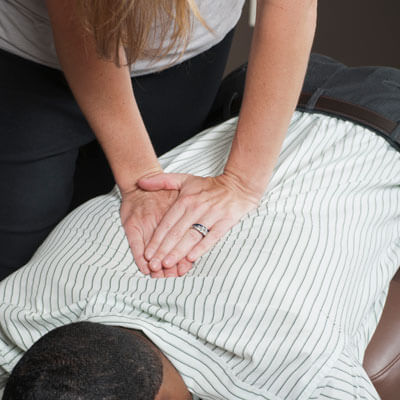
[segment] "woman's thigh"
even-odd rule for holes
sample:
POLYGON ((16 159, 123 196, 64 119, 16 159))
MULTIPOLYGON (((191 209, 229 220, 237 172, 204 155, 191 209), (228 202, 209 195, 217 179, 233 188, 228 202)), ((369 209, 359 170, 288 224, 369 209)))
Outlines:
POLYGON ((0 145, 0 279, 7 275, 27 261, 52 228, 68 211, 73 188, 73 176, 79 147, 95 138, 79 110, 61 72, 31 62, 0 50, 0 123, 1 128, 0 145))
POLYGON ((78 151, 72 150, 63 153, 41 159, 22 162, 0 162, 0 178, 2 194, 0 198, 0 280, 28 261, 32 255, 55 225, 63 218, 68 211, 73 190, 73 179, 74 167, 78 151))

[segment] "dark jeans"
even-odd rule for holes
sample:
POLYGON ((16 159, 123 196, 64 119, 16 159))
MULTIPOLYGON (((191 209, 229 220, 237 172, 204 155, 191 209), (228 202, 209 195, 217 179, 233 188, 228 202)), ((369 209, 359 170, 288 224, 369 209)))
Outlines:
MULTIPOLYGON (((78 107, 61 72, 29 61, 0 50, 0 185, 1 189, 0 204, 0 280, 27 262, 51 230, 66 214, 70 209, 85 200, 110 189, 113 183, 112 176, 102 154, 92 157, 94 136, 78 107)), ((202 129, 220 85, 234 32, 230 32, 224 40, 206 52, 176 66, 160 72, 132 79, 135 96, 155 150, 160 155, 197 133, 202 129)))

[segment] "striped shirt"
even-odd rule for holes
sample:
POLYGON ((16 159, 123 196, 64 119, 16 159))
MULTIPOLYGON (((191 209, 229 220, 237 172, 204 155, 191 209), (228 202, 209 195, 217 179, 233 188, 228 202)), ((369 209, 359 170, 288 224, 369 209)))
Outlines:
MULTIPOLYGON (((27 349, 45 333, 64 324, 82 320, 142 330, 163 352, 179 371, 192 394, 204 400, 353 399, 380 399, 362 366, 363 354, 381 313, 391 278, 400 264, 400 155, 385 140, 366 128, 328 116, 295 112, 270 182, 258 208, 244 216, 211 250, 197 261, 194 268, 183 278, 152 279, 144 276, 137 270, 119 218, 120 195, 117 190, 87 202, 64 219, 50 235, 27 265, 0 283, 0 386, 4 385, 8 375, 27 349)), ((201 133, 160 158, 166 172, 181 172, 213 177, 221 173, 227 159, 236 125, 235 119, 201 133)))

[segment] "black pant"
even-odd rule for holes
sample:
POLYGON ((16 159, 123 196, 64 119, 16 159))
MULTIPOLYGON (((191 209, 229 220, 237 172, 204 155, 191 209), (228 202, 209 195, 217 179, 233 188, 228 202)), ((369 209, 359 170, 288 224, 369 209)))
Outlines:
MULTIPOLYGON (((94 136, 78 107, 61 72, 29 61, 0 50, 0 185, 1 189, 0 204, 0 280, 27 262, 51 230, 66 214, 70 209, 85 200, 109 189, 113 185, 112 175, 101 154, 92 157, 94 136)), ((224 40, 209 50, 183 63, 160 72, 132 79, 135 97, 156 152, 160 155, 192 136, 202 129, 219 87, 229 51, 233 32, 229 32, 224 40)))

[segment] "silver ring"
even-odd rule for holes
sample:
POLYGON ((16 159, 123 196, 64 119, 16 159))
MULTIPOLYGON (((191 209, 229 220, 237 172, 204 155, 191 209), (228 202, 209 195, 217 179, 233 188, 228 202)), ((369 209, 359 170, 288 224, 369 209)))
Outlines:
POLYGON ((209 230, 203 225, 198 223, 191 225, 191 228, 195 229, 197 231, 204 237, 208 234, 209 230))

